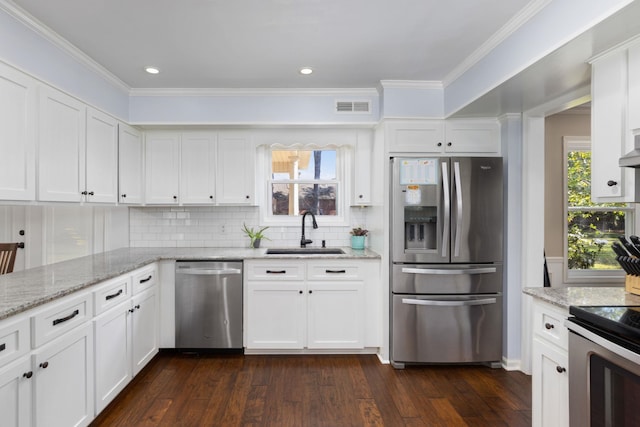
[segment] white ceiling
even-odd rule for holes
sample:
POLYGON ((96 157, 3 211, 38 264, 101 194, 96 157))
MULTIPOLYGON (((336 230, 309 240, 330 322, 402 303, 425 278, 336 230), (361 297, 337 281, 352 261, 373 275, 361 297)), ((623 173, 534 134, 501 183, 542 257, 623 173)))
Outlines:
POLYGON ((524 8, 531 0, 210 0, 12 0, 16 4, 90 57, 132 88, 364 88, 377 86, 381 80, 409 80, 446 81, 464 61, 524 8), (153 77, 142 71, 147 64, 161 68, 161 73, 153 77), (297 70, 302 66, 311 66, 316 71, 310 76, 301 76, 297 70))

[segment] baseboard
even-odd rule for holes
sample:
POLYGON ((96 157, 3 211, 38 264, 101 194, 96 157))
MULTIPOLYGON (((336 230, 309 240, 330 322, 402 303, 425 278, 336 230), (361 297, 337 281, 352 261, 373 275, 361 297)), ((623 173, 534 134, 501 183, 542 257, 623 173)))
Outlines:
POLYGON ((502 368, 508 371, 522 371, 521 366, 521 360, 519 359, 508 359, 504 357, 502 359, 502 368))

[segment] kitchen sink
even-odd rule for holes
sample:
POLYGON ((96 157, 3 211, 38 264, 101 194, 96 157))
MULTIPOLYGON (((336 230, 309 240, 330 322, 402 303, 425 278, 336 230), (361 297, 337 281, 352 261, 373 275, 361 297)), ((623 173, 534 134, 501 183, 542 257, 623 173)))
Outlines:
POLYGON ((337 248, 269 248, 266 252, 267 255, 308 255, 331 254, 342 254, 346 253, 341 249, 337 248))

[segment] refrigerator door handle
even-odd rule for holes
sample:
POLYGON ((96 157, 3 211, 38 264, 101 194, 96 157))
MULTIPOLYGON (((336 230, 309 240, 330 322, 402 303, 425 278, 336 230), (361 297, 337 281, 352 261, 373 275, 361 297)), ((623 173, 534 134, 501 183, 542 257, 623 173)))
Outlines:
POLYGON ((457 206, 456 219, 455 240, 454 245, 454 252, 453 256, 456 257, 460 255, 460 248, 461 232, 463 217, 463 202, 461 184, 460 167, 460 163, 456 161, 454 164, 454 181, 456 193, 456 202, 457 206))
POLYGON ((459 269, 435 269, 413 268, 401 268, 403 273, 415 274, 436 275, 466 275, 481 274, 496 273, 497 269, 494 267, 485 267, 483 268, 459 269))
POLYGON ((415 299, 403 298, 402 301, 403 304, 415 305, 430 306, 466 306, 487 305, 496 303, 496 298, 470 299, 472 300, 431 300, 415 299))
POLYGON ((444 220, 442 238, 442 246, 441 257, 447 257, 448 251, 448 243, 450 231, 450 192, 449 185, 448 168, 446 162, 441 162, 442 170, 442 175, 444 198, 444 220))

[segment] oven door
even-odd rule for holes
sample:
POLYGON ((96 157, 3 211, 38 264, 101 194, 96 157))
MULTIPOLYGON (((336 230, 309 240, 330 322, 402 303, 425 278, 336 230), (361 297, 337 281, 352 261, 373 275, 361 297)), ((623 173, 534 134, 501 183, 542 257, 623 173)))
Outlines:
POLYGON ((569 330, 569 373, 570 427, 599 426, 640 426, 640 354, 633 344, 625 343, 619 338, 585 324, 578 324, 576 319, 571 318, 567 323, 569 330))

